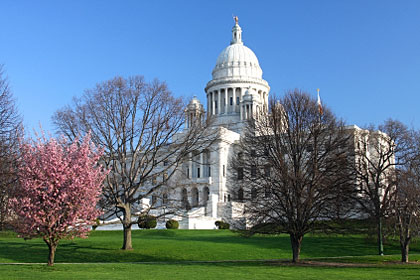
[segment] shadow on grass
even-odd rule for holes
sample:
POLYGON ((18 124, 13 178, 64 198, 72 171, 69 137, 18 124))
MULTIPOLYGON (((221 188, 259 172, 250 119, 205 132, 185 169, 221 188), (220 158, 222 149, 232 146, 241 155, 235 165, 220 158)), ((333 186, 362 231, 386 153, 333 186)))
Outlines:
MULTIPOLYGON (((238 235, 229 231, 204 231, 198 230, 194 231, 172 230, 141 230, 132 232, 134 250, 126 251, 118 249, 122 246, 122 231, 108 232, 93 232, 88 239, 62 240, 57 248, 56 257, 56 262, 78 262, 82 263, 103 262, 170 262, 216 260, 285 259, 290 258, 291 254, 289 235, 264 236, 257 235, 247 238, 238 235)), ((351 256, 372 255, 376 254, 376 244, 362 236, 320 236, 306 235, 303 240, 301 258, 322 257, 351 256)), ((8 238, 0 238, 0 262, 46 262, 48 251, 46 244, 40 238, 26 241, 13 237, 8 238)), ((399 254, 399 243, 395 242, 385 247, 385 254, 399 254)), ((419 243, 411 247, 410 254, 420 254, 419 243)))

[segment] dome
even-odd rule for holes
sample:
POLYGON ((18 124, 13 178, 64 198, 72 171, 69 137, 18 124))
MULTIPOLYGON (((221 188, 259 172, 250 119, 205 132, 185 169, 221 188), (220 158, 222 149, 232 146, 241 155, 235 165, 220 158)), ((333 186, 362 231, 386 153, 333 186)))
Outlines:
POLYGON ((213 80, 223 78, 237 77, 258 79, 262 79, 262 71, 259 65, 258 59, 252 50, 247 47, 243 45, 242 38, 242 30, 236 20, 236 22, 232 29, 232 40, 230 45, 223 50, 220 54, 217 59, 216 65, 212 72, 213 80))
POLYGON ((225 77, 233 77, 237 76, 242 77, 249 77, 262 79, 262 70, 259 65, 258 59, 252 50, 242 44, 236 43, 230 45, 223 50, 220 54, 217 59, 216 65, 212 73, 214 79, 225 77))

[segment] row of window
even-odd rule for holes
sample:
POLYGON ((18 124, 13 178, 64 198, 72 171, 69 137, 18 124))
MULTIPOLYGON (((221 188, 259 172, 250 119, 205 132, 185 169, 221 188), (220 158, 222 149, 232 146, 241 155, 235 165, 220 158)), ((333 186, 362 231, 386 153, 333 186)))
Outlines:
MULTIPOLYGON (((202 171, 201 167, 197 167, 196 169, 197 173, 195 174, 197 179, 198 178, 205 177, 205 175, 203 175, 201 171, 202 171)), ((226 177, 226 168, 224 164, 222 168, 222 173, 223 177, 226 177)), ((190 173, 190 169, 188 168, 186 168, 186 174, 187 178, 192 178, 190 173)), ((207 177, 211 177, 211 167, 209 166, 207 170, 208 172, 207 177)))
MULTIPOLYGON (((257 166, 251 166, 250 169, 250 175, 253 179, 254 178, 257 176, 257 166)), ((271 175, 271 168, 270 166, 266 166, 265 168, 264 166, 264 176, 266 177, 270 177, 271 175)), ((238 176, 237 177, 238 180, 242 180, 244 176, 244 172, 243 168, 238 168, 237 173, 238 176)))

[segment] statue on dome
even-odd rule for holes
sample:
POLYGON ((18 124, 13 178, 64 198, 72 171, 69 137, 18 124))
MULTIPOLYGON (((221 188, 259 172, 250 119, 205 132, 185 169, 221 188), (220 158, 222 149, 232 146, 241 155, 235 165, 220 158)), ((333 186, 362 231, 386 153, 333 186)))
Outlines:
POLYGON ((235 24, 238 24, 238 17, 237 16, 233 16, 234 21, 235 19, 235 24))

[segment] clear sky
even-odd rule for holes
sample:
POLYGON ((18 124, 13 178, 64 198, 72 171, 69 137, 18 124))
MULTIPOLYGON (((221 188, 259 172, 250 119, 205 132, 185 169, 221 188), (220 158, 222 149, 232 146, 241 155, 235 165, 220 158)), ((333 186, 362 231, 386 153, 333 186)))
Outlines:
POLYGON ((378 124, 390 117, 398 119, 420 130, 420 0, 387 1, 383 0, 313 1, 192 1, 181 0, 163 1, 91 1, 87 0, 57 1, 29 1, 1 0, 0 5, 0 61, 4 66, 27 129, 37 128, 40 122, 46 130, 52 131, 51 117, 56 110, 70 103, 73 96, 81 96, 84 90, 115 76, 144 75, 147 80, 155 78, 166 81, 176 95, 188 97, 196 95, 205 103, 204 87, 209 80, 218 55, 230 43, 233 14, 238 16, 244 42, 258 57, 264 78, 271 87, 271 92, 281 96, 287 89, 300 88, 316 95, 316 88, 321 88, 321 99, 349 124, 365 125, 371 123, 378 124))

